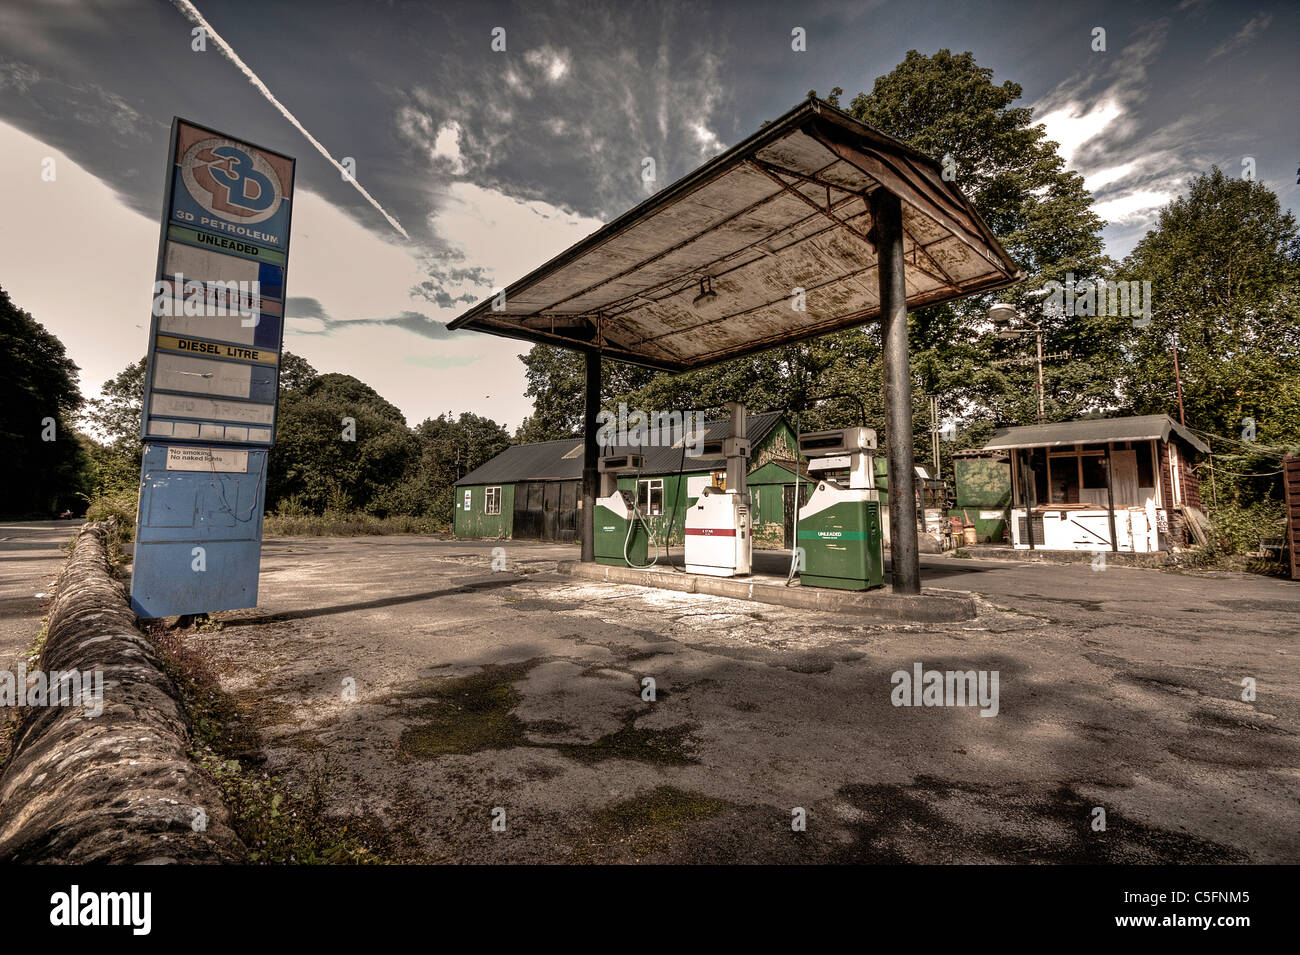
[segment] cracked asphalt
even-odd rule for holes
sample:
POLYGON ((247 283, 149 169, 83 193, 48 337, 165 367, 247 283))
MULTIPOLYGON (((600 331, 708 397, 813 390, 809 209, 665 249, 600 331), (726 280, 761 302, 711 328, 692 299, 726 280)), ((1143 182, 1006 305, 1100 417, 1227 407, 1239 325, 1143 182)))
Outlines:
MULTIPOLYGON (((1300 682, 1297 678, 1300 584, 1237 574, 1173 573, 1134 568, 922 556, 925 586, 977 594, 979 617, 951 624, 909 625, 569 578, 553 573, 556 562, 577 556, 573 546, 382 537, 266 540, 258 608, 215 615, 225 629, 189 632, 185 640, 204 649, 260 733, 265 769, 323 793, 327 813, 353 824, 390 858, 421 862, 709 862, 1300 863, 1300 682), (998 671, 999 713, 981 718, 977 707, 894 706, 892 673, 923 669, 998 671), (506 571, 492 571, 495 547, 505 548, 506 571), (1241 699, 1246 677, 1255 682, 1256 699, 1241 699)), ((0 544, 0 647, 12 667, 39 627, 70 525, 5 525, 0 544)))
POLYGON ((435 862, 1031 862, 1294 863, 1300 861, 1300 683, 1297 679, 1300 584, 1235 574, 1176 574, 1136 568, 925 557, 925 585, 979 594, 979 617, 959 624, 906 625, 570 578, 553 573, 556 561, 575 558, 572 546, 386 538, 267 540, 258 609, 220 614, 225 630, 188 636, 216 661, 224 686, 255 716, 268 769, 325 791, 328 813, 354 821, 397 859, 435 862), (999 672, 998 715, 983 718, 976 707, 895 707, 891 673, 923 669, 999 672), (492 572, 493 547, 504 547, 506 571, 492 572), (1255 680, 1256 700, 1241 700, 1246 677, 1255 680))

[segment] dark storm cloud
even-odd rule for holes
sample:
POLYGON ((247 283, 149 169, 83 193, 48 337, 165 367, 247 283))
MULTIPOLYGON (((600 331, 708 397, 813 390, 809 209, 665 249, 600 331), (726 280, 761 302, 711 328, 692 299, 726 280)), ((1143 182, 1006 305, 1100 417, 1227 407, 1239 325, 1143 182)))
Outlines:
MULTIPOLYGON (((1068 100, 1072 84, 1108 83, 1137 73, 1124 108, 1148 130, 1162 130, 1177 166, 1248 151, 1260 157, 1260 174, 1294 206, 1293 126, 1277 118, 1296 115, 1294 66, 1288 40, 1298 32, 1295 10, 1274 2, 1235 11, 1230 5, 1102 3, 1078 10, 1006 1, 978 8, 960 4, 647 3, 638 5, 561 3, 396 5, 268 0, 195 0, 196 6, 281 101, 337 159, 354 158, 358 179, 428 253, 429 286, 418 293, 441 305, 464 264, 436 231, 437 212, 453 183, 461 181, 608 220, 796 103, 809 90, 843 86, 846 100, 895 66, 910 48, 972 50, 980 63, 1025 87, 1024 105, 1048 96, 1068 100), (1092 53, 1088 36, 1096 24, 1108 30, 1109 52, 1092 53), (1168 37, 1148 58, 1140 51, 1160 20, 1168 37), (797 26, 807 30, 807 53, 792 52, 789 33, 797 26), (647 187, 640 177, 647 157, 655 161, 656 180, 647 187), (493 29, 505 29, 506 52, 492 51, 493 29), (1189 118, 1212 129, 1186 128, 1189 118)), ((299 157, 298 186, 320 193, 386 240, 401 238, 216 49, 192 51, 192 24, 167 3, 7 3, 0 7, 0 116, 67 154, 119 191, 130 207, 156 217, 168 122, 177 113, 299 157)), ((1144 171, 1162 140, 1126 141, 1115 127, 1080 154, 1090 162, 1118 164, 1132 159, 1144 171)), ((517 277, 478 275, 468 279, 483 286, 517 277)))

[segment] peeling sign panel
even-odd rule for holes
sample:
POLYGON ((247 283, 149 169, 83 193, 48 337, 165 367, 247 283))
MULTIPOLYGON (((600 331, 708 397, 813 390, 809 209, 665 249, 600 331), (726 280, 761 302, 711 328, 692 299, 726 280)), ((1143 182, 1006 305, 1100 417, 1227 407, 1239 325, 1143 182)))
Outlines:
POLYGON ((503 309, 489 299, 453 321, 450 326, 601 353, 612 357, 676 372, 875 320, 880 310, 869 195, 882 187, 902 199, 906 284, 909 308, 1011 285, 1021 274, 966 199, 941 176, 937 163, 820 101, 812 99, 505 289, 503 309))

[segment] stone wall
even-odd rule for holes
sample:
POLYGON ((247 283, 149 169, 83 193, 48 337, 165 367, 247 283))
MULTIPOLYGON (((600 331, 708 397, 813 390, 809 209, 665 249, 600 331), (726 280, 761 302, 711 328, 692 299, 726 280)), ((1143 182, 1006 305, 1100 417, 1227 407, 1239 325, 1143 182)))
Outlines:
POLYGON ((123 591, 112 578, 106 556, 104 527, 91 524, 82 529, 58 585, 44 648, 32 671, 102 672, 102 714, 91 716, 92 705, 28 706, 24 710, 11 758, 0 777, 0 861, 25 863, 216 863, 245 861, 247 851, 232 829, 216 788, 188 758, 189 732, 180 697, 151 643, 139 632, 123 591))

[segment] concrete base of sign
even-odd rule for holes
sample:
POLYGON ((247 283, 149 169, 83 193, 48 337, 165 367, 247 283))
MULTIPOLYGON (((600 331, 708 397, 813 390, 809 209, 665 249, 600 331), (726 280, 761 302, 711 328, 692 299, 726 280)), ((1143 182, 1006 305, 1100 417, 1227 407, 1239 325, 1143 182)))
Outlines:
POLYGON ((557 572, 575 577, 738 599, 808 610, 850 613, 872 621, 940 623, 972 619, 977 614, 974 599, 961 594, 928 592, 917 595, 896 595, 887 590, 859 592, 800 586, 796 583, 786 588, 783 578, 769 575, 753 575, 742 578, 721 578, 687 573, 669 568, 642 570, 565 560, 557 565, 557 572))

